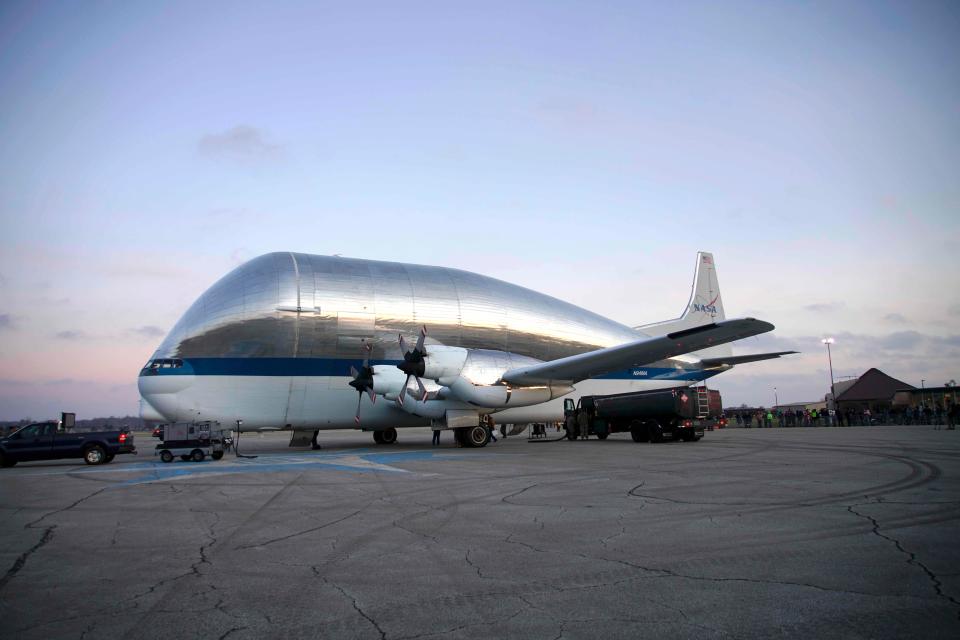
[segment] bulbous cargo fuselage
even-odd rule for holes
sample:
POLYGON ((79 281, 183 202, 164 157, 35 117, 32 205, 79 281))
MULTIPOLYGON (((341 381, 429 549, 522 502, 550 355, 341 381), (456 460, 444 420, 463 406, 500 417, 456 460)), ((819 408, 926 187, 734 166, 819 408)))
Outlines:
MULTIPOLYGON (((163 421, 215 420, 228 424, 240 419, 248 428, 352 428, 358 393, 348 385, 351 366, 358 367, 369 351, 370 362, 394 363, 402 359, 397 334, 412 338, 425 326, 429 343, 500 351, 545 361, 631 341, 644 335, 631 328, 555 298, 482 275, 448 268, 283 252, 263 255, 238 267, 214 284, 191 306, 161 344, 139 377, 144 416, 163 421)), ((387 401, 363 407, 365 428, 424 425, 429 422, 397 410, 387 401)), ((547 411, 516 414, 537 419, 559 419, 557 403, 547 411)), ((680 367, 686 358, 660 366, 680 367)), ((657 377, 644 370, 636 379, 657 377)), ((612 392, 629 390, 621 384, 612 392)))

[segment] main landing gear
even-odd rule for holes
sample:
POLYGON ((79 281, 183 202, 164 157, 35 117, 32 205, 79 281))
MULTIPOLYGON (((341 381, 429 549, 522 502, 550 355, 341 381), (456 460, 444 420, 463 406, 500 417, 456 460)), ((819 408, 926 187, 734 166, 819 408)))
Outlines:
POLYGON ((459 428, 454 430, 455 440, 463 447, 478 448, 486 446, 490 440, 490 429, 485 425, 476 425, 478 426, 459 428))
POLYGON ((373 433, 373 438, 376 444, 394 444, 397 440, 397 430, 394 428, 387 428, 387 429, 375 431, 373 433))

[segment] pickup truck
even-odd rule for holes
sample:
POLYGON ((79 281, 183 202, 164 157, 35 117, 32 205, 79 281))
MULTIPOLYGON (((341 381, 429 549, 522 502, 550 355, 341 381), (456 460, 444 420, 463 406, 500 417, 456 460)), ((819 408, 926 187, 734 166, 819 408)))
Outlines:
POLYGON ((16 431, 0 440, 0 467, 12 467, 18 462, 27 461, 81 458, 89 465, 103 464, 111 461, 118 454, 136 453, 133 436, 128 430, 110 431, 82 431, 60 429, 57 421, 30 424, 16 431))

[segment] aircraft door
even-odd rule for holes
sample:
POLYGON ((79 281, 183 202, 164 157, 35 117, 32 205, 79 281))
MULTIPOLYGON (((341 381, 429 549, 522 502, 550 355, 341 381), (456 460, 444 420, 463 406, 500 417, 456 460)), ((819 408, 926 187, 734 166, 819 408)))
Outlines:
POLYGON ((306 391, 310 377, 304 376, 292 376, 290 381, 287 406, 286 411, 285 423, 295 427, 304 425, 304 406, 306 391))

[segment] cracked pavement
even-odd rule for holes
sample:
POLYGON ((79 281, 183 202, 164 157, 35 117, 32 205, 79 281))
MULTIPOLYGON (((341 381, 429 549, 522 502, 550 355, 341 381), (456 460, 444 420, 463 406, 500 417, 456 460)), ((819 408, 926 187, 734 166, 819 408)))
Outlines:
POLYGON ((419 639, 423 638, 768 637, 803 638, 960 637, 960 433, 920 427, 733 429, 708 434, 700 443, 636 444, 622 435, 600 440, 532 444, 513 436, 481 450, 430 447, 430 430, 404 430, 395 446, 373 447, 366 433, 322 433, 323 451, 289 450, 283 433, 244 437, 244 452, 260 455, 256 461, 173 463, 177 474, 152 472, 156 463, 144 455, 92 469, 69 461, 24 464, 0 471, 0 605, 5 637, 30 638, 312 638, 419 639))

